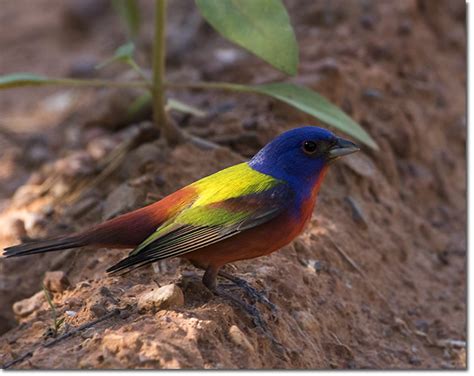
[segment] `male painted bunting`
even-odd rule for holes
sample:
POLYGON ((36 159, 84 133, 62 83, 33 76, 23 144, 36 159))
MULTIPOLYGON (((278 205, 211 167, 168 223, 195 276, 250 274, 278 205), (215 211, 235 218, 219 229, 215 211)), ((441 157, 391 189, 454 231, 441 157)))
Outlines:
POLYGON ((302 231, 312 214, 319 188, 330 163, 340 157, 360 150, 354 143, 337 137, 327 130, 310 125, 285 132, 266 145, 248 162, 235 165, 203 178, 175 192, 153 204, 120 216, 81 232, 67 236, 13 246, 5 249, 4 256, 14 257, 87 246, 122 248, 135 248, 128 256, 107 270, 109 272, 129 271, 156 261, 174 257, 184 257, 196 266, 205 270, 203 284, 216 292, 216 278, 221 267, 227 263, 267 255, 289 243, 302 231))

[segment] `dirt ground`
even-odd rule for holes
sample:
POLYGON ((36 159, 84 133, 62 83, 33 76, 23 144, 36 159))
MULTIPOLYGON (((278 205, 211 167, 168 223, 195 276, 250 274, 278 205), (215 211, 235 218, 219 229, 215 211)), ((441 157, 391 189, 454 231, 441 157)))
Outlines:
MULTIPOLYGON (((111 249, 70 251, 0 261, 0 365, 32 351, 31 355, 11 368, 396 368, 466 368, 466 46, 465 5, 463 1, 419 0, 381 1, 286 1, 300 46, 300 74, 291 81, 307 85, 331 99, 353 117, 377 140, 380 152, 366 149, 335 164, 326 177, 310 226, 295 242, 270 256, 229 266, 228 270, 265 292, 278 309, 276 315, 259 303, 255 303, 280 347, 273 344, 241 309, 207 291, 200 282, 200 272, 183 261, 173 260, 120 277, 108 277, 104 270, 128 252, 111 249), (58 319, 63 319, 58 336, 120 307, 121 312, 50 347, 40 346, 52 338, 52 312, 40 287, 47 271, 63 271, 70 285, 51 294, 58 319), (174 282, 184 293, 184 303, 154 312, 136 307, 139 295, 174 282), (14 310, 12 304, 34 295, 14 310)), ((314 119, 269 98, 216 92, 172 92, 168 95, 208 111, 206 118, 172 114, 178 126, 222 146, 208 152, 187 144, 170 149, 159 139, 148 108, 130 117, 127 109, 140 92, 129 90, 47 88, 0 91, 0 248, 31 238, 38 238, 78 230, 158 199, 199 178, 246 159, 280 132, 304 124, 320 124, 314 119), (110 158, 117 162, 116 169, 105 170, 110 158)), ((114 78, 130 75, 118 64, 97 72, 92 68, 125 41, 124 28, 106 1, 90 0, 21 0, 2 3, 0 43, 0 74, 25 71, 61 76, 114 78)), ((186 1, 170 1, 168 77, 175 81, 204 80, 255 83, 284 79, 280 73, 217 36, 186 1)), ((145 18, 138 45, 138 60, 143 64, 150 60, 152 2, 140 2, 145 18)))

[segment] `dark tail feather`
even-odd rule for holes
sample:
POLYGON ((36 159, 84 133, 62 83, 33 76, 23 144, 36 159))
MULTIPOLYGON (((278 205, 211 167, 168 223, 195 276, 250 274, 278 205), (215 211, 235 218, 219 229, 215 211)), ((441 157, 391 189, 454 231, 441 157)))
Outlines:
POLYGON ((54 251, 58 251, 86 246, 125 248, 133 248, 137 246, 151 234, 155 231, 158 226, 166 220, 166 201, 160 201, 156 203, 112 219, 108 221, 76 234, 57 238, 32 242, 9 247, 4 250, 3 257, 14 257, 23 256, 54 251))
POLYGON ((4 249, 3 256, 8 258, 11 257, 25 256, 35 254, 69 249, 76 248, 84 246, 87 242, 83 241, 77 236, 73 236, 69 237, 65 237, 53 239, 39 241, 27 243, 9 247, 4 249))

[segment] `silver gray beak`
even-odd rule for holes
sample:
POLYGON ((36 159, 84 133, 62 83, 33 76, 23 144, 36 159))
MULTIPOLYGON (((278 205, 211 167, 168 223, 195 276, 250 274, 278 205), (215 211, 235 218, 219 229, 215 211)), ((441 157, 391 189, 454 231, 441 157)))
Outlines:
POLYGON ((350 141, 341 138, 337 138, 337 143, 333 146, 331 148, 328 153, 328 155, 329 159, 333 159, 347 155, 359 151, 360 149, 357 145, 350 141))

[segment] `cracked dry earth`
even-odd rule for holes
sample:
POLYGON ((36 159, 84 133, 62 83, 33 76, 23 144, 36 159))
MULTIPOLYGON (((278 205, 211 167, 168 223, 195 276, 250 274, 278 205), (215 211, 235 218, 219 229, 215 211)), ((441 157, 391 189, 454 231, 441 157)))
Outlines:
MULTIPOLYGON (((406 0, 394 2, 350 1, 324 2, 287 2, 301 49, 301 68, 297 81, 313 88, 344 108, 372 134, 382 149, 376 152, 366 149, 333 165, 323 185, 311 223, 296 241, 270 256, 229 265, 226 269, 265 293, 278 308, 277 314, 255 301, 270 332, 283 348, 276 346, 241 309, 207 291, 200 282, 200 272, 181 260, 171 260, 119 277, 108 277, 104 270, 128 252, 111 249, 70 251, 0 261, 0 364, 4 364, 32 352, 11 368, 407 368, 466 368, 466 216, 465 11, 463 2, 406 0), (55 334, 51 308, 41 288, 42 280, 49 288, 60 328, 55 334), (44 346, 55 338, 70 332, 74 334, 56 344, 44 346), (75 333, 79 326, 107 317, 75 333)), ((30 238, 49 236, 79 229, 156 200, 203 176, 248 158, 275 135, 300 124, 315 124, 315 120, 268 98, 204 92, 170 94, 211 111, 204 119, 174 115, 179 125, 222 146, 208 152, 187 144, 171 149, 159 141, 147 113, 124 123, 123 116, 134 91, 22 90, 0 93, 2 159, 0 165, 0 248, 30 238), (110 174, 103 174, 109 155, 119 162, 110 174)), ((106 37, 120 45, 120 26, 109 13, 88 21, 86 34, 81 28, 56 37, 73 14, 68 1, 48 12, 21 12, 28 7, 46 7, 55 1, 5 3, 5 26, 17 32, 0 36, 0 46, 7 59, 0 61, 0 71, 33 70, 28 63, 33 59, 36 71, 68 74, 85 51, 95 51, 97 61, 107 56, 106 37), (30 43, 60 52, 65 57, 51 62, 43 51, 28 48, 30 43), (23 44, 34 58, 26 60, 11 46, 23 44)), ((179 20, 171 19, 171 37, 187 32, 188 42, 174 48, 168 71, 170 76, 255 83, 277 79, 275 71, 215 36, 199 20, 180 29, 179 20), (234 51, 234 60, 204 62, 221 50, 234 51)), ((151 43, 145 30, 142 43, 151 43)), ((231 293, 246 299, 237 288, 231 293)))

